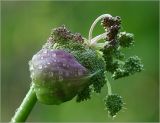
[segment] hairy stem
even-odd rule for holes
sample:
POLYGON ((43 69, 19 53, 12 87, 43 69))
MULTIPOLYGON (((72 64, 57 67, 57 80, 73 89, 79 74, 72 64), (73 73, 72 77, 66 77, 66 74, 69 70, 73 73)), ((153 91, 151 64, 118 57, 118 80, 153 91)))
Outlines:
POLYGON ((11 122, 11 123, 20 122, 24 122, 27 118, 31 111, 37 101, 36 95, 34 91, 34 86, 32 83, 32 87, 31 85, 30 89, 27 94, 20 106, 15 113, 16 114, 12 117, 11 122))

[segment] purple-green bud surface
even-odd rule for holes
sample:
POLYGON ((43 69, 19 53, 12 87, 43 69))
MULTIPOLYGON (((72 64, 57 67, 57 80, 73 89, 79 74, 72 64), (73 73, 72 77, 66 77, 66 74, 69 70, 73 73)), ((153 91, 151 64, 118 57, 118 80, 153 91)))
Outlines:
POLYGON ((34 55, 31 61, 29 62, 31 75, 32 81, 34 82, 35 90, 38 100, 43 103, 50 104, 59 104, 65 101, 71 100, 85 85, 87 83, 87 79, 86 78, 89 74, 86 68, 81 65, 74 57, 74 56, 67 52, 62 50, 45 49, 41 49, 38 53, 34 55))

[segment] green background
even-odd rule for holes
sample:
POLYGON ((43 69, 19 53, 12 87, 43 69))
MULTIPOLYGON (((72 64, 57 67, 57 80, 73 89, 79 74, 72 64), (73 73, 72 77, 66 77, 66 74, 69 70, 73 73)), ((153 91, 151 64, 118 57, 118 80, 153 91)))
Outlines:
MULTIPOLYGON (((2 50, 1 61, 2 72, 1 79, 1 111, 2 121, 9 121, 20 104, 29 88, 31 79, 28 68, 28 62, 36 52, 40 50, 42 45, 44 44, 48 37, 52 28, 65 24, 72 32, 80 32, 85 37, 87 37, 89 29, 93 21, 101 14, 108 13, 114 16, 119 15, 122 20, 122 30, 125 31, 134 33, 135 37, 135 46, 131 49, 127 50, 127 55, 138 55, 142 60, 144 64, 144 71, 129 77, 114 81, 111 80, 113 91, 123 96, 126 103, 125 107, 128 109, 120 112, 114 120, 108 117, 107 112, 105 109, 103 100, 107 93, 107 89, 105 86, 101 94, 93 94, 92 99, 88 101, 80 103, 76 103, 74 99, 58 106, 49 106, 37 103, 27 121, 38 122, 54 121, 79 122, 87 121, 94 122, 103 122, 107 121, 114 122, 151 122, 158 121, 159 112, 158 103, 159 98, 158 93, 159 84, 158 81, 158 47, 159 43, 158 36, 158 9, 159 5, 158 1, 128 2, 117 1, 111 2, 107 1, 97 2, 99 1, 91 2, 61 2, 55 2, 51 1, 41 2, 36 1, 20 2, 7 2, 3 1, 1 7, 1 52, 2 50)), ((102 28, 99 23, 94 30, 94 35, 97 35, 103 32, 102 28)))

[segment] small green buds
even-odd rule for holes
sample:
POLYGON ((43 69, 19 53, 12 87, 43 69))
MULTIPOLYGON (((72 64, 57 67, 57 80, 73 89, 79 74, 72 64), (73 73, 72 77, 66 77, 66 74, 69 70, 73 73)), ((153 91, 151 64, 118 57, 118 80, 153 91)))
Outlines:
POLYGON ((124 70, 123 68, 117 68, 113 74, 112 77, 114 79, 118 79, 124 77, 129 76, 129 72, 124 70))
POLYGON ((107 109, 110 116, 115 117, 117 113, 121 110, 123 106, 123 102, 122 97, 116 94, 110 94, 112 95, 108 95, 104 101, 105 101, 105 105, 107 109))
POLYGON ((118 36, 118 38, 120 46, 125 47, 129 47, 133 45, 134 43, 134 35, 132 33, 120 32, 118 36))
POLYGON ((106 37, 104 38, 107 43, 106 44, 102 50, 104 59, 105 59, 106 63, 106 70, 112 74, 112 78, 115 79, 116 79, 128 76, 134 74, 134 73, 142 71, 143 67, 143 66, 140 59, 136 56, 129 57, 128 59, 125 59, 125 55, 122 51, 122 48, 126 48, 130 47, 134 45, 134 35, 131 33, 123 32, 119 32, 120 30, 121 21, 120 17, 116 16, 117 17, 108 16, 107 17, 103 18, 102 22, 102 26, 105 28, 106 32, 106 37))
POLYGON ((122 64, 120 68, 119 66, 119 68, 115 70, 114 75, 113 73, 112 78, 117 79, 119 78, 128 76, 133 74, 137 72, 141 72, 143 69, 143 65, 140 58, 137 56, 134 56, 130 57, 127 59, 126 60, 123 64, 123 66, 122 64))
POLYGON ((70 41, 68 40, 80 43, 83 43, 84 41, 84 40, 80 33, 73 33, 69 30, 63 25, 57 28, 55 28, 52 30, 51 37, 55 39, 53 40, 57 43, 67 43, 67 41, 70 41))
POLYGON ((137 56, 131 56, 133 57, 129 57, 125 62, 124 67, 125 71, 126 71, 131 74, 133 74, 137 72, 141 72, 143 69, 143 65, 140 58, 137 56))

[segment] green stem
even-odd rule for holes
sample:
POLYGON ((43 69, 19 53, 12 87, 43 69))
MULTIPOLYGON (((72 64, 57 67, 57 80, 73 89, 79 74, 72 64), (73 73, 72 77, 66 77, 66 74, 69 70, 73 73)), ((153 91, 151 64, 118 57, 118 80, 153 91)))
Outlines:
POLYGON ((111 85, 107 77, 107 75, 105 78, 107 82, 108 94, 109 95, 113 94, 112 93, 111 85))
POLYGON ((102 19, 106 17, 113 17, 109 14, 103 14, 97 18, 92 24, 89 31, 89 36, 88 37, 89 43, 91 43, 92 35, 93 30, 97 23, 102 19))
POLYGON ((27 118, 31 111, 37 101, 36 95, 34 91, 34 86, 32 83, 32 87, 31 85, 30 89, 27 94, 20 106, 15 113, 15 114, 11 120, 11 123, 20 122, 24 122, 27 118))

